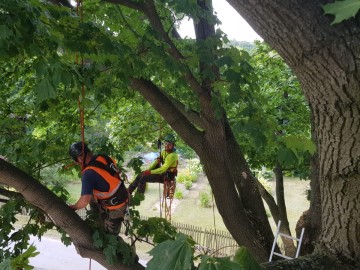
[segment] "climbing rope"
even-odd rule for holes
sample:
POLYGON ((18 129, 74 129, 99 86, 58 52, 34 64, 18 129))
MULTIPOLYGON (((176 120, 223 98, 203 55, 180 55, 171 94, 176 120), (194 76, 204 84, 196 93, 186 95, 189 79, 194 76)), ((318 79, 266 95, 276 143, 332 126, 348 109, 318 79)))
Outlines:
MULTIPOLYGON (((159 133, 159 138, 157 142, 158 149, 159 151, 159 157, 161 160, 161 127, 162 129, 161 125, 161 121, 158 123, 160 124, 159 133)), ((161 185, 159 182, 159 206, 160 214, 160 218, 162 218, 162 207, 163 209, 162 205, 161 194, 161 189, 160 185, 161 185)))
MULTIPOLYGON (((78 105, 80 120, 80 127, 82 146, 82 160, 83 158, 82 170, 84 169, 85 155, 84 149, 85 147, 85 130, 84 111, 84 107, 82 106, 82 102, 85 98, 85 86, 83 81, 81 88, 81 94, 78 99, 78 105)), ((83 20, 83 0, 77 0, 76 7, 76 12, 79 17, 81 23, 83 20)), ((79 58, 78 53, 76 53, 75 58, 75 62, 78 66, 79 62, 79 58)), ((84 62, 83 56, 81 56, 81 66, 83 66, 84 62)))
POLYGON ((173 200, 175 187, 175 181, 171 180, 170 182, 164 175, 163 188, 163 198, 162 202, 165 214, 165 219, 166 219, 171 222, 171 208, 173 200))
MULTIPOLYGON (((81 143, 82 141, 82 158, 83 162, 81 166, 83 171, 85 168, 85 150, 84 152, 85 146, 85 131, 84 108, 82 105, 82 101, 84 100, 85 96, 85 86, 83 81, 81 88, 81 95, 79 95, 78 100, 78 105, 80 121, 81 143)), ((80 19, 80 22, 83 22, 83 0, 77 0, 76 5, 76 12, 80 19)), ((75 56, 75 62, 78 66, 79 60, 78 53, 76 53, 75 56)), ((90 257, 89 262, 89 270, 91 270, 92 267, 91 262, 92 264, 92 260, 90 257)), ((83 66, 84 62, 83 56, 81 56, 81 66, 83 66)))

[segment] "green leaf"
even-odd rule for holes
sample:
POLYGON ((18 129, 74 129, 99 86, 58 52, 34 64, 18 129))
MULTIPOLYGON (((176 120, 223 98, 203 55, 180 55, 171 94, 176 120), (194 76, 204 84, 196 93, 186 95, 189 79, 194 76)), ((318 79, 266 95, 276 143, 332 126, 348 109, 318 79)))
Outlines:
POLYGON ((177 236, 176 240, 172 241, 168 240, 159 244, 148 253, 153 256, 147 265, 147 270, 170 270, 168 269, 177 270, 188 270, 192 269, 193 249, 193 242, 185 235, 180 232, 177 236))
POLYGON ((298 159, 294 152, 291 149, 287 148, 280 148, 277 154, 277 158, 280 163, 285 166, 288 166, 297 165, 298 161, 298 159))
POLYGON ((251 254, 246 247, 240 247, 236 252, 233 260, 234 262, 238 262, 240 264, 247 270, 261 270, 261 267, 251 254))
POLYGON ((113 264, 117 263, 117 247, 118 246, 109 244, 104 248, 103 253, 105 254, 107 262, 111 265, 115 265, 113 264))
POLYGON ((12 270, 11 261, 9 258, 5 260, 1 263, 0 264, 0 269, 3 270, 12 270))
POLYGON ((37 96, 37 101, 39 104, 43 101, 56 97, 56 90, 52 83, 47 79, 44 79, 40 81, 40 83, 36 86, 35 91, 35 92, 37 96))
POLYGON ((93 241, 94 239, 93 245, 97 248, 102 248, 104 246, 104 242, 100 235, 99 231, 96 230, 92 236, 93 241))
POLYGON ((40 252, 36 252, 36 247, 32 245, 24 252, 24 253, 10 260, 10 264, 10 268, 8 268, 9 266, 9 261, 7 260, 6 260, 1 264, 0 265, 0 269, 22 269, 26 270, 31 269, 33 269, 33 266, 29 265, 29 258, 37 256, 40 252))
POLYGON ((307 151, 311 154, 314 154, 316 150, 316 147, 312 140, 308 138, 296 136, 297 135, 291 135, 286 137, 285 136, 284 140, 287 147, 294 150, 302 150, 307 151))
POLYGON ((138 231, 139 235, 143 235, 144 237, 148 236, 152 236, 153 238, 154 243, 159 243, 163 242, 167 240, 174 240, 176 236, 176 231, 174 227, 165 219, 164 218, 152 217, 145 221, 141 221, 142 228, 141 226, 138 231))
POLYGON ((5 25, 0 25, 0 40, 5 40, 10 37, 11 37, 11 30, 5 25))
POLYGON ((327 4, 323 6, 323 11, 324 9, 325 14, 331 14, 335 16, 335 20, 331 24, 339 23, 356 15, 360 8, 360 0, 345 0, 343 1, 336 1, 333 3, 327 4))
POLYGON ((247 270, 247 268, 245 268, 240 264, 236 262, 231 261, 229 257, 225 257, 221 258, 211 257, 206 255, 202 255, 201 258, 201 262, 199 266, 199 270, 247 270))

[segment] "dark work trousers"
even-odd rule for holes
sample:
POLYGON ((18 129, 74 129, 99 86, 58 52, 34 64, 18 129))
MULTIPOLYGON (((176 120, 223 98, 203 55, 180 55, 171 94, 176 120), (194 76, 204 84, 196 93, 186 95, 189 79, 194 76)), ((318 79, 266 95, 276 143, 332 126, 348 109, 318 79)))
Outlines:
POLYGON ((164 179, 163 174, 152 174, 144 176, 143 177, 140 173, 130 185, 129 188, 129 192, 132 193, 137 187, 137 191, 140 193, 144 193, 145 192, 146 184, 147 182, 154 183, 163 183, 164 179))
POLYGON ((117 209, 111 210, 107 210, 94 200, 92 200, 90 204, 90 206, 91 210, 95 212, 98 217, 97 223, 107 232, 111 234, 118 235, 120 232, 121 226, 125 216, 127 209, 127 205, 126 203, 122 206, 117 209))

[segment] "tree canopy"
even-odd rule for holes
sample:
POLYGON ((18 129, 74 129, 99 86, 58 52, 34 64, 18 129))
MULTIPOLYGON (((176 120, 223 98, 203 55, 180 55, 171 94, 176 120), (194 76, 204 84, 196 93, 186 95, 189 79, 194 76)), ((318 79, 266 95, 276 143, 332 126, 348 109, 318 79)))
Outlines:
MULTIPOLYGON (((284 84, 265 81, 260 65, 256 76, 248 52, 222 45, 228 40, 221 30, 215 31, 214 24, 219 22, 213 13, 210 1, 129 1, 115 0, 104 2, 88 0, 75 9, 66 1, 43 2, 14 0, 1 3, 1 18, 0 55, 2 64, 1 97, 5 105, 1 110, 2 142, 1 154, 18 167, 36 177, 44 166, 67 163, 65 146, 79 139, 78 111, 85 108, 86 138, 99 148, 115 153, 142 142, 157 138, 164 121, 198 154, 213 191, 217 206, 226 226, 239 244, 246 246, 259 262, 267 261, 273 238, 258 187, 258 182, 252 173, 250 165, 267 163, 271 159, 285 166, 299 165, 314 148, 307 140, 310 135, 308 125, 304 125, 300 134, 292 129, 290 119, 297 123, 304 120, 295 118, 306 114, 292 113, 291 109, 306 107, 295 107, 292 90, 298 88, 296 80, 290 80, 284 84), (193 18, 196 36, 195 40, 181 38, 175 28, 184 14, 193 18), (279 93, 277 87, 284 89, 279 104, 261 101, 279 93), (267 86, 265 92, 260 92, 259 83, 267 86), (304 138, 302 145, 294 133, 304 138), (272 119, 264 118, 271 111, 272 119), (244 145, 240 143, 244 139, 250 143, 244 145), (133 120, 124 124, 127 117, 133 120)), ((358 103, 353 91, 358 87, 336 52, 335 48, 326 49, 323 57, 320 44, 332 44, 328 39, 333 36, 341 40, 346 32, 350 39, 357 39, 348 31, 342 31, 344 27, 331 28, 329 19, 321 14, 320 0, 303 10, 298 3, 277 1, 263 3, 251 1, 229 1, 287 62, 299 79, 310 106, 316 145, 319 155, 318 180, 322 184, 323 218, 328 214, 335 219, 325 198, 332 202, 338 201, 330 193, 334 179, 340 178, 349 183, 355 182, 359 174, 356 170, 358 141, 348 122, 358 117, 358 103), (330 154, 348 148, 343 138, 348 138, 353 146, 349 163, 336 159, 338 166, 332 167, 328 161, 335 158, 330 154), (293 24, 285 20, 289 14, 297 18, 298 29, 305 32, 300 34, 288 28, 293 24), (338 136, 333 130, 342 130, 338 145, 333 145, 327 134, 338 136), (336 70, 349 93, 344 93, 332 71, 336 70), (317 22, 315 36, 305 22, 317 22), (327 118, 330 112, 344 125, 327 118), (280 3, 289 8, 273 12, 280 3), (320 93, 337 93, 320 98, 320 93), (347 110, 343 103, 350 104, 351 115, 347 110)), ((321 254, 342 254, 353 263, 359 260, 350 256, 358 248, 348 236, 340 248, 328 241, 326 232, 338 239, 334 230, 323 222, 323 234, 319 241, 323 246, 321 254), (340 251, 348 241, 353 248, 340 251)), ((8 186, 21 187, 21 178, 30 179, 18 172, 14 180, 8 174, 16 170, 4 161, 0 172, 6 176, 1 183, 8 186)), ((56 215, 64 206, 59 203, 50 212, 44 203, 36 204, 34 194, 27 194, 26 199, 51 215, 56 215)), ((75 240, 79 235, 65 225, 64 230, 75 240)), ((78 225, 82 222, 69 213, 64 217, 78 225)), ((271 70, 273 76, 285 71, 281 68, 271 70)), ((346 198, 357 205, 356 198, 352 195, 346 198)), ((89 254, 89 245, 83 243, 85 254, 89 254)), ((339 225, 337 229, 348 232, 339 225)), ((339 41, 342 52, 346 51, 339 41)))

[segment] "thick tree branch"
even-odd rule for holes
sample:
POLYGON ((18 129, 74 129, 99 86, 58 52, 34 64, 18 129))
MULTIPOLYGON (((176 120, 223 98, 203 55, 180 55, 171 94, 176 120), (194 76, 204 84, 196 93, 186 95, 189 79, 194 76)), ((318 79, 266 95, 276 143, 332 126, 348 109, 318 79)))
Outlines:
MULTIPOLYGON (((186 58, 182 54, 178 49, 170 38, 167 31, 166 32, 157 12, 154 2, 151 0, 146 1, 146 14, 152 26, 158 33, 164 42, 170 46, 168 50, 169 54, 176 60, 183 63, 182 60, 186 58)), ((190 70, 186 64, 186 71, 184 77, 193 90, 199 95, 202 95, 205 90, 199 83, 190 70)))
POLYGON ((191 122, 196 126, 201 129, 204 129, 204 123, 203 119, 199 116, 198 112, 197 112, 193 110, 187 110, 184 104, 182 103, 178 100, 169 95, 167 95, 167 96, 174 106, 191 122))
POLYGON ((20 196, 20 194, 16 192, 12 191, 2 188, 0 188, 0 195, 4 196, 8 198, 14 197, 16 196, 20 196))
POLYGON ((184 67, 185 71, 184 78, 191 88, 193 90, 199 95, 203 93, 205 89, 201 87, 201 86, 186 64, 183 61, 185 58, 175 45, 169 36, 169 33, 165 30, 157 12, 154 2, 149 0, 145 2, 145 6, 141 6, 131 1, 117 0, 104 0, 105 2, 109 2, 126 6, 137 10, 142 12, 146 15, 155 31, 159 34, 159 36, 163 41, 169 45, 168 52, 173 58, 175 60, 181 63, 184 67))
POLYGON ((79 254, 84 257, 91 258, 95 260, 108 269, 114 270, 117 269, 125 270, 138 269, 144 269, 140 264, 130 267, 119 264, 112 266, 109 265, 106 261, 105 255, 99 250, 95 249, 92 243, 92 231, 90 227, 59 198, 39 182, 24 172, 4 160, 0 158, 0 184, 1 184, 15 188, 28 202, 42 210, 49 215, 54 223, 65 231, 71 238, 79 254))
POLYGON ((131 85, 133 89, 137 91, 154 107, 177 133, 181 133, 182 138, 187 141, 192 141, 194 144, 199 145, 201 144, 201 138, 202 134, 178 109, 171 101, 153 82, 144 79, 140 79, 133 78, 131 81, 131 85))

